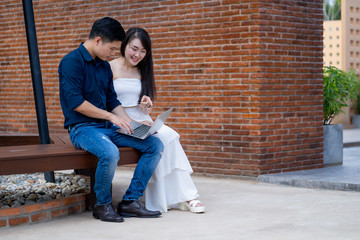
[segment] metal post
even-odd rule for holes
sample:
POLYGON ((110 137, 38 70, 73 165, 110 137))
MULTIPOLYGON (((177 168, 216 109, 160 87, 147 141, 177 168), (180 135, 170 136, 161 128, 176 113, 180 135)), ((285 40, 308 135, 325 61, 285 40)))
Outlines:
MULTIPOLYGON (((32 0, 22 0, 26 30, 28 48, 32 79, 36 110, 38 127, 40 140, 40 144, 50 144, 50 140, 48 128, 47 118, 44 97, 40 64, 39 57, 37 41, 33 8, 32 0)), ((54 172, 45 172, 45 179, 49 182, 55 182, 54 172)))

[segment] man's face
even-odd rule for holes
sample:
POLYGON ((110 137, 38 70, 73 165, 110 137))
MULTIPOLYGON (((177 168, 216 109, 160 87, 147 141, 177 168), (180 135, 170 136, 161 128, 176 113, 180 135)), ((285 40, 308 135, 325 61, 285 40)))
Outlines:
POLYGON ((117 41, 109 42, 104 43, 102 40, 100 40, 97 45, 97 57, 104 61, 106 60, 108 61, 119 51, 121 43, 121 41, 117 41))

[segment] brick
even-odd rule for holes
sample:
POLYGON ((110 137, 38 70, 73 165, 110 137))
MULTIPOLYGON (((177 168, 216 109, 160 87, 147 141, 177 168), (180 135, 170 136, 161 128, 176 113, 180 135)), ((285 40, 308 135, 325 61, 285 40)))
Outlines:
POLYGON ((29 218, 27 217, 19 217, 15 218, 11 218, 7 221, 9 221, 9 226, 14 226, 24 224, 29 223, 29 218))
POLYGON ((0 209, 0 217, 4 217, 13 216, 20 215, 22 213, 22 209, 19 207, 15 207, 17 208, 0 209))
POLYGON ((89 203, 87 202, 84 202, 80 203, 79 207, 80 205, 80 212, 86 211, 89 207, 89 203))
POLYGON ((30 213, 38 211, 41 211, 42 209, 42 208, 41 204, 32 204, 28 205, 24 205, 23 207, 24 213, 30 213))
POLYGON ((0 220, 0 229, 2 227, 6 227, 7 225, 7 221, 5 220, 0 220))
POLYGON ((49 214, 46 212, 41 212, 39 213, 38 213, 31 215, 31 221, 34 222, 43 221, 49 219, 49 214))
POLYGON ((51 201, 47 201, 42 203, 43 205, 43 209, 48 210, 46 209, 51 209, 60 207, 61 205, 61 204, 60 200, 49 200, 51 201))
POLYGON ((67 213, 66 209, 59 209, 51 211, 51 218, 55 218, 67 215, 67 213))
POLYGON ((72 214, 80 212, 81 209, 80 204, 76 204, 78 205, 70 206, 69 206, 67 210, 68 212, 68 214, 72 214))
POLYGON ((76 199, 76 202, 85 202, 88 194, 79 194, 75 195, 76 199))
POLYGON ((64 206, 66 206, 76 203, 76 197, 74 196, 69 196, 71 197, 64 198, 59 201, 61 201, 61 205, 64 206))

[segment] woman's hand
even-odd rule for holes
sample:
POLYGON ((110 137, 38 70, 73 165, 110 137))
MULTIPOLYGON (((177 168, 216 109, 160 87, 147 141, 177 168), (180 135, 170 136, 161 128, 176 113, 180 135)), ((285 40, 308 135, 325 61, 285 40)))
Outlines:
POLYGON ((141 99, 140 104, 141 109, 143 113, 147 115, 151 112, 153 104, 151 98, 147 96, 144 95, 141 99))

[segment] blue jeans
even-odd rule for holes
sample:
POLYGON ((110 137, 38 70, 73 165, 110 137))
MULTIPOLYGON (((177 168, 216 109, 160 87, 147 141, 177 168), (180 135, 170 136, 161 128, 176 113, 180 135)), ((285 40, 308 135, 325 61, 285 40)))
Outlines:
POLYGON ((164 146, 160 140, 154 136, 150 136, 144 140, 138 139, 117 133, 116 130, 118 127, 112 124, 91 122, 77 124, 69 129, 70 138, 73 144, 76 148, 85 150, 97 156, 99 159, 95 175, 95 181, 94 190, 96 194, 98 205, 104 205, 112 202, 111 195, 111 186, 117 164, 120 157, 118 148, 123 146, 135 148, 140 151, 142 155, 135 169, 134 174, 128 189, 123 197, 123 200, 137 200, 142 196, 148 182, 159 162, 163 151, 164 146))

